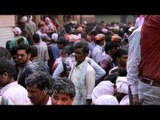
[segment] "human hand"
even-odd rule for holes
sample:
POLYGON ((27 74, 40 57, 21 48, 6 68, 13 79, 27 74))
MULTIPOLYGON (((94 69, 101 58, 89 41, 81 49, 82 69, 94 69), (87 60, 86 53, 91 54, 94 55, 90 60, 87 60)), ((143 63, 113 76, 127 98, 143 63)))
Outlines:
POLYGON ((141 102, 140 102, 138 94, 132 95, 133 97, 133 105, 141 105, 143 103, 141 102))

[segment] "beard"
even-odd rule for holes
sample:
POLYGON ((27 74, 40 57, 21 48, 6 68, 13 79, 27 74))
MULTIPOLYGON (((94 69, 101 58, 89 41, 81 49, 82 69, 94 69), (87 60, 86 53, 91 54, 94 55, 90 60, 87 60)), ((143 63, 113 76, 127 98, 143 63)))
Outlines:
POLYGON ((23 60, 19 60, 18 59, 17 64, 22 67, 23 66, 25 66, 28 60, 27 58, 24 62, 23 60))

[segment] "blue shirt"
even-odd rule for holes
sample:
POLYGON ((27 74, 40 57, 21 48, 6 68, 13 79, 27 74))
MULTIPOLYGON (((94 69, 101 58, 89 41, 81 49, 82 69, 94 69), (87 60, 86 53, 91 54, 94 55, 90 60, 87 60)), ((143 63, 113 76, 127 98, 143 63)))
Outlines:
MULTIPOLYGON (((105 70, 102 69, 95 61, 88 57, 86 57, 86 59, 88 62, 92 67, 95 71, 96 73, 96 80, 98 80, 102 78, 106 73, 105 70)), ((62 61, 62 59, 59 64, 52 75, 52 78, 55 79, 60 76, 60 75, 63 71, 64 69, 62 61)), ((70 55, 72 56, 70 56, 72 60, 71 59, 72 63, 71 61, 70 64, 73 63, 77 62, 75 60, 75 58, 73 54, 70 55)))
POLYGON ((139 65, 141 60, 141 56, 140 41, 141 35, 140 30, 141 32, 141 27, 140 27, 136 29, 130 36, 128 40, 129 40, 129 48, 128 52, 127 67, 127 79, 128 85, 130 85, 131 90, 132 94, 138 94, 138 89, 139 73, 139 65))

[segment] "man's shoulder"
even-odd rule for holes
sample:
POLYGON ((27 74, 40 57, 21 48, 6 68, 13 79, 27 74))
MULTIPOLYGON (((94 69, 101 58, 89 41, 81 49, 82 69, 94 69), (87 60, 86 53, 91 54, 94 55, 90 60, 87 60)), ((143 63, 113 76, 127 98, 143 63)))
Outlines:
POLYGON ((34 71, 38 70, 37 69, 38 64, 37 63, 33 64, 35 63, 31 63, 27 65, 26 65, 23 71, 24 74, 31 73, 34 71))
POLYGON ((87 62, 87 72, 95 72, 94 68, 87 62))
POLYGON ((8 88, 4 94, 3 95, 3 96, 8 97, 10 98, 15 96, 18 95, 18 94, 23 92, 24 95, 26 93, 27 95, 27 90, 22 86, 20 84, 16 84, 15 86, 8 88))

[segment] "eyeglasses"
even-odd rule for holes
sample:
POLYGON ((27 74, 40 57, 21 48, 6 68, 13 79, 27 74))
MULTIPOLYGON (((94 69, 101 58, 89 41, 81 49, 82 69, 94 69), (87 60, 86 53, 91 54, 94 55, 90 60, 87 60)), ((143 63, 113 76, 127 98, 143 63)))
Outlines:
POLYGON ((20 57, 18 56, 23 57, 26 55, 24 54, 18 54, 15 56, 20 57))

